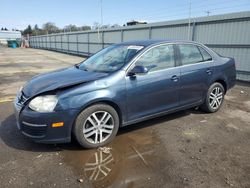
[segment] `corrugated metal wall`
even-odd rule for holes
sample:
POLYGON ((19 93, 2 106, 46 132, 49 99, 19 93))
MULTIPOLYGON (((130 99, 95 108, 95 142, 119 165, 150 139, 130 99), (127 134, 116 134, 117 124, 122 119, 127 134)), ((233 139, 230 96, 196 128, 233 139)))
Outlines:
POLYGON ((173 39, 186 40, 188 39, 203 43, 210 47, 223 56, 228 56, 236 58, 237 76, 238 80, 245 80, 250 81, 250 11, 246 12, 236 13, 222 15, 194 18, 191 21, 190 34, 188 38, 188 19, 164 22, 128 27, 123 27, 114 29, 110 29, 98 31, 90 31, 80 32, 62 33, 39 36, 34 36, 30 38, 30 43, 31 47, 52 50, 74 54, 81 55, 88 55, 94 53, 111 44, 116 43, 133 40, 146 39, 173 39))

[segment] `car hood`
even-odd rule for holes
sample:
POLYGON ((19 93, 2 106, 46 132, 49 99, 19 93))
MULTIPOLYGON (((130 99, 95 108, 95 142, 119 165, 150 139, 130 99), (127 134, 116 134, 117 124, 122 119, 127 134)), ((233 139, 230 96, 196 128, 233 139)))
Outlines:
POLYGON ((30 81, 25 84, 22 91, 23 91, 24 95, 29 98, 44 92, 50 91, 67 87, 87 82, 96 80, 100 78, 108 75, 108 73, 93 72, 89 72, 78 69, 75 67, 71 67, 69 68, 61 69, 59 70, 43 74, 33 77, 30 81))

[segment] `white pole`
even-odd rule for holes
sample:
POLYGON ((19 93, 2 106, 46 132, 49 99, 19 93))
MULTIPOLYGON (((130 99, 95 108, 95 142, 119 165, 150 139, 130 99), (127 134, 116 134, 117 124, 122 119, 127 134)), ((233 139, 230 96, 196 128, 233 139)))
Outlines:
POLYGON ((99 42, 101 42, 100 33, 99 29, 101 29, 99 27, 101 27, 103 24, 103 20, 102 7, 102 0, 100 0, 100 13, 101 21, 100 19, 101 22, 99 26, 98 26, 98 36, 99 42))
POLYGON ((189 0, 189 15, 188 28, 188 40, 190 40, 190 31, 191 27, 190 29, 191 23, 191 0, 189 0))
POLYGON ((100 7, 101 11, 100 9, 101 17, 101 27, 103 24, 103 11, 102 4, 102 0, 100 0, 100 7))

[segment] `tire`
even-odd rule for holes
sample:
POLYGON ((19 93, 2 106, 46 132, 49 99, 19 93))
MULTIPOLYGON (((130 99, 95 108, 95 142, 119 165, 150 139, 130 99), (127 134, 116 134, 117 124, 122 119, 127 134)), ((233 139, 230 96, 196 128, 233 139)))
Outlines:
POLYGON ((224 100, 225 90, 222 84, 215 82, 209 88, 207 92, 205 100, 202 106, 201 107, 202 110, 209 113, 213 113, 217 111, 221 108, 222 105, 224 100), (216 98, 217 100, 214 99, 216 98))
POLYGON ((109 143, 113 140, 117 133, 119 128, 119 117, 115 109, 112 107, 108 105, 100 103, 101 104, 96 104, 89 107, 85 109, 80 113, 76 119, 73 129, 73 134, 74 134, 77 141, 82 147, 87 148, 94 148, 103 146, 109 143))

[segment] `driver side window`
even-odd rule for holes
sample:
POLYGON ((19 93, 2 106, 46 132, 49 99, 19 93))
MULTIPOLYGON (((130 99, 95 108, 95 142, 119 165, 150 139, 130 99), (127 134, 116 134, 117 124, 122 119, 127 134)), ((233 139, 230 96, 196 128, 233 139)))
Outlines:
POLYGON ((147 68, 149 72, 152 72, 165 69, 170 68, 175 66, 174 52, 174 48, 173 45, 162 45, 153 48, 146 52, 139 58, 135 64, 135 66, 143 66, 147 68))

